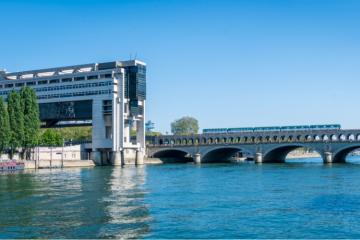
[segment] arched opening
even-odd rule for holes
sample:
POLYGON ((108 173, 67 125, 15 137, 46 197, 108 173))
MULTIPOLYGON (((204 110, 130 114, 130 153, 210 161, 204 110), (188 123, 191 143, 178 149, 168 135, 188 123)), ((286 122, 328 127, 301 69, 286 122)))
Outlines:
POLYGON ((320 141, 321 139, 319 135, 315 135, 314 138, 315 141, 320 141))
POLYGON ((337 135, 333 134, 330 136, 331 141, 335 141, 334 142, 338 140, 338 139, 337 135))
POLYGON ((329 141, 329 139, 328 134, 327 136, 326 134, 322 136, 322 140, 325 141, 329 141))
POLYGON ((354 141, 355 139, 355 138, 354 134, 349 134, 348 137, 348 141, 354 141))
POLYGON ((342 141, 346 141, 346 136, 343 134, 342 133, 339 137, 339 140, 342 141))
POLYGON ((202 158, 202 163, 228 163, 232 162, 234 163, 238 162, 242 162, 251 158, 253 158, 252 154, 246 150, 234 147, 220 147, 222 148, 217 148, 206 153, 202 158))
POLYGON ((320 154, 315 151, 311 149, 305 148, 304 146, 296 144, 288 145, 277 147, 271 150, 264 154, 263 158, 263 162, 266 163, 274 163, 295 162, 299 162, 303 163, 308 162, 322 162, 322 158, 320 154))
POLYGON ((360 164, 360 144, 358 145, 353 145, 342 149, 337 152, 333 155, 333 162, 338 163, 345 163, 343 162, 355 163, 360 164))
POLYGON ((193 158, 189 157, 187 152, 181 150, 173 149, 169 149, 167 150, 163 150, 155 153, 155 154, 151 157, 160 159, 163 163, 182 163, 193 162, 193 158))

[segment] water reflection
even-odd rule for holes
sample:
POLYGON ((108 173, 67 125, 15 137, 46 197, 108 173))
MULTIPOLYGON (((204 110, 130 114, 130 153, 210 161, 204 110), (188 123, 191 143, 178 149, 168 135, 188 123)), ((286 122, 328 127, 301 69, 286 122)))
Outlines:
POLYGON ((100 237, 133 238, 138 238, 149 232, 149 227, 148 223, 150 219, 148 206, 144 202, 144 198, 147 193, 146 189, 143 187, 146 179, 146 173, 143 167, 129 167, 127 168, 113 168, 110 178, 107 185, 109 193, 103 197, 102 201, 106 206, 105 211, 109 217, 108 223, 107 225, 119 227, 110 227, 106 226, 100 230, 100 237))
POLYGON ((144 187, 146 172, 141 168, 130 167, 128 168, 63 169, 31 171, 14 174, 0 174, 0 204, 1 208, 0 215, 0 238, 99 238, 117 237, 134 238, 139 238, 149 230, 147 223, 149 216, 149 212, 143 200, 146 193, 144 187))

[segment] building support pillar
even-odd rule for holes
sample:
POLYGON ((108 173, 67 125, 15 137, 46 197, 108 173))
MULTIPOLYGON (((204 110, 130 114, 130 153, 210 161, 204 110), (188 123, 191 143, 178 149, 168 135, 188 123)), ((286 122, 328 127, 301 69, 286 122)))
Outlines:
POLYGON ((136 152, 135 165, 143 165, 144 163, 144 155, 143 151, 137 150, 136 152))
POLYGON ((111 164, 114 166, 120 166, 124 165, 123 156, 123 155, 121 151, 113 151, 112 154, 111 164))
POLYGON ((261 164, 263 161, 263 157, 262 153, 256 153, 254 157, 254 160, 256 164, 261 164))
POLYGON ((102 159, 101 152, 99 151, 93 151, 92 153, 92 157, 91 157, 92 159, 96 165, 102 165, 102 159))
POLYGON ((198 153, 194 155, 194 160, 195 164, 201 164, 201 154, 198 153))
POLYGON ((324 152, 324 158, 323 160, 325 164, 329 164, 333 163, 333 156, 331 152, 324 152))

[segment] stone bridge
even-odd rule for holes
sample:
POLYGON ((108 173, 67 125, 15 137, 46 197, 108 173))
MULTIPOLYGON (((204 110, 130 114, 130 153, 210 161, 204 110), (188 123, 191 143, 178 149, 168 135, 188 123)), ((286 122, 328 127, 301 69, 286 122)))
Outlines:
POLYGON ((311 149, 319 154, 325 163, 343 163, 349 153, 360 147, 360 129, 351 129, 349 130, 323 130, 301 131, 290 131, 234 133, 214 134, 203 134, 180 136, 170 135, 154 137, 148 141, 147 150, 147 156, 150 158, 158 158, 164 161, 186 162, 193 161, 196 163, 206 163, 227 161, 237 153, 247 154, 253 157, 256 163, 283 163, 288 153, 298 148, 304 147, 311 149))

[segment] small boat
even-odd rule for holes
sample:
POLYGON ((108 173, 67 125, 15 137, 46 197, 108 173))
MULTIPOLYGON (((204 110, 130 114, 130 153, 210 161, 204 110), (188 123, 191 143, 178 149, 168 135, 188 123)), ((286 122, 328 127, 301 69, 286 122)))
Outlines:
POLYGON ((4 162, 0 162, 0 171, 10 171, 23 170, 25 165, 23 162, 10 161, 6 161, 4 162))

